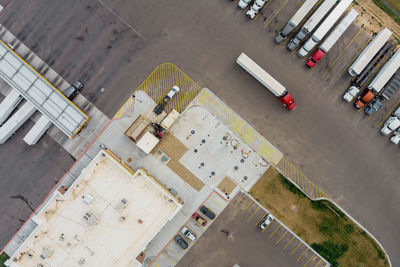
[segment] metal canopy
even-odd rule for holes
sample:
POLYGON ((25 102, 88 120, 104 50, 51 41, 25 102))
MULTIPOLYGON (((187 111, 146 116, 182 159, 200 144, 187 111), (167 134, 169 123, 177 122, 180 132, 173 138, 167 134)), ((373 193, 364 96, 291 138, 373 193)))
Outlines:
POLYGON ((26 100, 30 102, 55 125, 70 138, 74 137, 87 121, 90 118, 62 94, 13 51, 7 45, 0 41, 0 77, 2 78, 23 96, 26 100))

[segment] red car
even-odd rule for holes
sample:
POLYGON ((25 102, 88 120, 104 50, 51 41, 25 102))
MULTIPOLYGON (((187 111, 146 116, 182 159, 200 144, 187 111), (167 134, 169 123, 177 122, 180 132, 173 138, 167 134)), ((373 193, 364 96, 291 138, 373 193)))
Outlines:
POLYGON ((309 68, 313 68, 321 59, 325 54, 325 52, 324 52, 320 49, 319 49, 313 53, 313 54, 307 62, 306 64, 309 68))
POLYGON ((206 226, 207 222, 207 221, 200 216, 200 215, 195 212, 194 214, 193 212, 192 218, 203 226, 206 226))

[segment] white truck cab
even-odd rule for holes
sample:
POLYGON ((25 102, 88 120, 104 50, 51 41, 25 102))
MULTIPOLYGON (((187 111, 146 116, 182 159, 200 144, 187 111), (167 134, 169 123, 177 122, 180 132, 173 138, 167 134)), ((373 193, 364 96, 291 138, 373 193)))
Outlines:
POLYGON ((400 127, 400 120, 399 118, 395 116, 391 116, 385 123, 382 129, 380 130, 381 134, 385 135, 386 136, 390 134, 392 132, 396 130, 400 127))

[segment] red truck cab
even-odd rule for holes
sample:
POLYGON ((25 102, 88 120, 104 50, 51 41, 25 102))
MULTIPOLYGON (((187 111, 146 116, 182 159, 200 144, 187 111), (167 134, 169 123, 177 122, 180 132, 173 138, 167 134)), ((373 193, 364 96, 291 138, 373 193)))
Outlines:
POLYGON ((326 53, 321 50, 322 49, 318 49, 318 50, 314 52, 307 62, 306 65, 307 66, 310 68, 313 68, 321 59, 325 54, 326 53))
POLYGON ((295 104, 293 99, 289 93, 286 93, 285 95, 279 98, 279 99, 284 106, 290 111, 291 111, 295 110, 296 106, 296 104, 295 104))
POLYGON ((354 106, 358 109, 362 108, 368 103, 375 97, 375 94, 373 93, 368 89, 367 89, 359 96, 354 104, 354 106))

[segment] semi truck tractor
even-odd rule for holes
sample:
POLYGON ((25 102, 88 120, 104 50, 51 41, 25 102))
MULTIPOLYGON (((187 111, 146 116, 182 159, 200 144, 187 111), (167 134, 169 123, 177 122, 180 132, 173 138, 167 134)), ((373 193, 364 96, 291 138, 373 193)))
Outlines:
POLYGON ((314 13, 307 21, 303 26, 302 28, 293 39, 291 39, 287 46, 287 50, 293 51, 307 35, 313 31, 314 29, 328 13, 331 9, 337 2, 337 0, 325 0, 318 8, 314 13))
POLYGON ((275 38, 275 42, 279 44, 283 42, 287 37, 301 22, 315 5, 318 1, 319 0, 306 0, 303 4, 290 19, 289 21, 283 29, 283 30, 278 33, 275 38))
POLYGON ((327 17, 321 24, 314 33, 311 38, 307 40, 307 41, 303 46, 297 53, 298 56, 302 58, 306 56, 325 36, 337 21, 340 17, 350 5, 352 2, 352 0, 341 0, 327 17))
POLYGON ((306 64, 309 68, 313 68, 329 51, 340 38, 359 14, 353 9, 351 9, 335 28, 324 41, 318 49, 317 49, 306 63, 306 64))
POLYGON ((392 33, 389 29, 385 28, 385 29, 381 30, 376 36, 367 46, 361 53, 349 68, 348 71, 349 74, 354 77, 360 74, 364 69, 367 65, 374 57, 378 52, 385 44, 389 39, 391 37, 392 33))
POLYGON ((244 53, 240 53, 242 54, 237 58, 236 63, 251 75, 263 85, 280 100, 283 105, 289 110, 292 111, 296 108, 296 104, 291 96, 287 91, 285 87, 276 80, 269 74, 251 59, 244 53))
MULTIPOLYGON (((363 95, 373 95, 375 96, 379 94, 383 88, 392 77, 399 68, 400 66, 400 48, 390 59, 383 67, 372 81, 364 92, 363 95)), ((361 108, 366 104, 374 98, 370 98, 366 101, 360 102, 361 99, 358 99, 355 103, 356 108, 361 108)))

